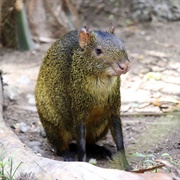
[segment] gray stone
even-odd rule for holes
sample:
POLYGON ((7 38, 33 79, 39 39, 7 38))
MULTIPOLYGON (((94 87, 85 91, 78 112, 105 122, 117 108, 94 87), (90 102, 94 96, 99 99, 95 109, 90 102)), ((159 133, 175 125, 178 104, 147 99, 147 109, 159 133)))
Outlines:
POLYGON ((41 142, 37 141, 32 141, 30 142, 29 143, 28 141, 27 146, 31 148, 34 147, 42 145, 41 144, 41 142))
POLYGON ((30 84, 31 81, 30 80, 28 76, 24 75, 22 76, 18 79, 18 83, 25 85, 30 84))
POLYGON ((46 138, 46 133, 43 127, 41 127, 40 130, 40 135, 44 138, 46 138))
POLYGON ((27 94, 27 96, 26 96, 28 100, 28 104, 33 105, 37 104, 35 102, 35 98, 33 94, 27 94))
POLYGON ((32 149, 34 153, 40 153, 41 151, 40 147, 38 146, 33 146, 32 149))
POLYGON ((19 131, 23 133, 27 132, 29 129, 28 125, 26 123, 22 122, 19 124, 19 131))
POLYGON ((11 86, 7 85, 8 86, 4 86, 5 97, 7 97, 10 101, 14 101, 17 100, 18 96, 19 98, 20 93, 21 93, 19 88, 15 86, 11 86))

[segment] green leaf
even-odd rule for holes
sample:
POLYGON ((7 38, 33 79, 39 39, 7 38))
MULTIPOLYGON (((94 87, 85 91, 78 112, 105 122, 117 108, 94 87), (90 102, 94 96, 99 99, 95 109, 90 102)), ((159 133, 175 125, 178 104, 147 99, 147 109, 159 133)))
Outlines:
POLYGON ((154 161, 152 160, 147 159, 147 160, 142 161, 145 163, 150 163, 154 164, 154 161))
POLYGON ((137 152, 132 155, 136 157, 141 157, 145 158, 147 156, 142 154, 142 153, 139 153, 137 152))
POLYGON ((150 157, 156 158, 156 156, 152 154, 149 154, 145 156, 150 157))
POLYGON ((160 156, 165 157, 166 156, 171 157, 168 153, 164 153, 160 156))

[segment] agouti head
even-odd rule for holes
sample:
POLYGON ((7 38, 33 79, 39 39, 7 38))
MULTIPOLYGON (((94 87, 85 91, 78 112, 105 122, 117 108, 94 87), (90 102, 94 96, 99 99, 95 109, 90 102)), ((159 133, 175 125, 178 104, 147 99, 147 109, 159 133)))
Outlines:
POLYGON ((84 29, 83 27, 79 32, 79 44, 82 49, 88 54, 87 57, 91 57, 92 61, 96 60, 96 67, 98 64, 99 70, 99 72, 103 71, 103 76, 118 76, 122 74, 125 74, 130 68, 130 63, 124 45, 121 40, 114 35, 114 29, 109 32, 105 31, 88 31, 85 26, 84 29))

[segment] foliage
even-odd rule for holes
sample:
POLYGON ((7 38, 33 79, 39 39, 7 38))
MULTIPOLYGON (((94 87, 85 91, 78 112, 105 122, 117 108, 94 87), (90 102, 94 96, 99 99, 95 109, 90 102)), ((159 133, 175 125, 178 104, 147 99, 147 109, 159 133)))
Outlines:
POLYGON ((173 160, 172 155, 171 157, 168 153, 164 153, 160 156, 164 157, 168 157, 169 158, 169 162, 173 165, 178 166, 178 163, 177 163, 173 160))
POLYGON ((14 180, 14 177, 18 169, 22 163, 22 162, 19 163, 17 167, 14 168, 13 162, 13 158, 11 157, 9 157, 7 161, 4 161, 3 155, 1 155, 0 158, 0 176, 2 180, 14 180))
POLYGON ((29 27, 26 11, 22 0, 8 0, 0 2, 0 27, 1 25, 0 34, 0 46, 4 46, 10 48, 18 48, 22 50, 30 50, 34 49, 34 45, 29 27))
MULTIPOLYGON (((143 159, 139 162, 140 163, 136 165, 135 169, 147 169, 157 165, 156 159, 157 159, 155 155, 151 154, 144 154, 136 152, 136 153, 133 154, 133 156, 138 157, 143 159)), ((170 158, 169 159, 170 164, 177 166, 178 166, 178 165, 168 153, 164 153, 160 156, 163 158, 166 157, 170 158)), ((166 171, 167 171, 169 170, 165 167, 162 168, 166 171)), ((157 172, 157 170, 154 171, 157 172)))
POLYGON ((156 157, 155 155, 151 154, 147 154, 147 155, 140 153, 137 152, 133 154, 133 156, 138 157, 143 159, 139 162, 135 168, 135 169, 139 169, 140 166, 142 170, 143 167, 143 169, 151 167, 156 164, 154 161, 156 157))
POLYGON ((17 36, 16 34, 17 38, 18 48, 21 50, 30 50, 34 49, 34 43, 33 43, 30 31, 28 24, 26 13, 25 7, 24 6, 22 1, 21 4, 22 2, 21 8, 17 10, 17 7, 16 9, 15 18, 16 24, 17 36))

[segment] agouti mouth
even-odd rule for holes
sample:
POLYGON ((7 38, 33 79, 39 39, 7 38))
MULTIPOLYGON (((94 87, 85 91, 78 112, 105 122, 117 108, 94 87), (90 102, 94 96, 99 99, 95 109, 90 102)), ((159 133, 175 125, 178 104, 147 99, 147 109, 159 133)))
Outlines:
POLYGON ((125 63, 113 62, 108 69, 108 71, 107 71, 110 76, 118 76, 122 74, 125 74, 129 71, 130 67, 130 62, 126 61, 125 63))
POLYGON ((121 64, 120 66, 117 62, 117 64, 122 71, 126 70, 124 69, 126 68, 121 67, 121 64))
POLYGON ((130 68, 130 64, 127 60, 125 63, 119 63, 117 62, 113 69, 119 74, 124 74, 128 72, 130 68))

